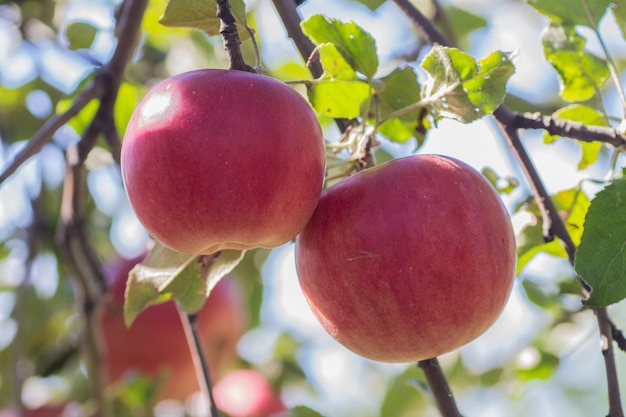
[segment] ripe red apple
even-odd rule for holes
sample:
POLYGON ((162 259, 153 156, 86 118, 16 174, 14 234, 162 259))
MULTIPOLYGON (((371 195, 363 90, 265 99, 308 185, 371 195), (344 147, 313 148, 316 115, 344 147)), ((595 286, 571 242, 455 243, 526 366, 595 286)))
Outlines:
MULTIPOLYGON (((168 376, 159 392, 159 399, 174 399, 183 400, 191 394, 199 390, 192 359, 178 310, 173 301, 150 306, 137 317, 130 328, 125 327, 123 316, 124 293, 128 273, 142 258, 124 259, 119 261, 108 271, 111 287, 111 293, 102 306, 99 317, 105 348, 107 373, 110 380, 115 381, 123 377, 127 372, 136 371, 151 376, 155 376, 164 370, 168 376)), ((198 325, 203 338, 206 353, 213 376, 218 377, 231 365, 236 357, 236 343, 245 330, 245 315, 240 292, 233 281, 227 276, 218 283, 211 293, 205 304, 198 314, 198 325)))
POLYGON ((174 250, 190 253, 209 254, 224 249, 272 248, 291 240, 305 226, 317 203, 322 189, 325 163, 325 152, 322 132, 315 115, 306 101, 292 88, 270 77, 240 71, 205 69, 177 75, 154 86, 141 101, 129 121, 122 146, 121 163, 123 179, 130 202, 139 220, 154 238, 174 250))
POLYGON ((268 417, 286 410, 286 407, 280 398, 275 392, 266 378, 260 373, 254 370, 246 369, 240 369, 230 373, 217 382, 213 390, 216 406, 222 411, 233 417, 268 417))
POLYGON ((309 223, 296 240, 296 265, 301 287, 313 311, 328 332, 349 349, 367 358, 387 362, 406 362, 427 359, 453 350, 475 339, 490 327, 502 311, 512 288, 516 258, 515 238, 507 211, 493 188, 482 175, 461 161, 437 155, 421 155, 397 159, 358 173, 325 190, 309 223))

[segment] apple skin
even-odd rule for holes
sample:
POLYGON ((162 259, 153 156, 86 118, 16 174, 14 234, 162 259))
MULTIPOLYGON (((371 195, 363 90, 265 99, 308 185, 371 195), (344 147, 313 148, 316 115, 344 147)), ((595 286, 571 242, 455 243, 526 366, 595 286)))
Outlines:
POLYGON ((268 417, 287 410, 286 406, 275 392, 266 378, 260 373, 254 370, 248 369, 239 369, 231 372, 218 381, 213 390, 214 399, 218 408, 232 417, 268 417))
MULTIPOLYGON (((130 328, 126 327, 123 316, 124 292, 129 271, 144 258, 143 256, 133 259, 120 259, 106 272, 111 286, 110 292, 102 305, 98 316, 104 342, 107 376, 111 382, 123 378, 126 373, 135 371, 150 376, 156 376, 165 371, 167 376, 159 392, 158 399, 173 399, 182 400, 199 390, 192 358, 178 310, 174 302, 170 301, 148 307, 136 319, 130 328)), ((226 276, 214 288, 203 307, 198 314, 198 326, 204 342, 205 352, 214 378, 222 375, 237 358, 236 343, 246 330, 246 317, 242 297, 238 287, 226 276)))
POLYGON ((302 290, 314 313, 327 331, 347 348, 366 358, 384 362, 412 362, 435 357, 465 345, 486 331, 498 317, 506 304, 514 281, 516 258, 515 238, 509 216, 497 193, 481 174, 461 161, 439 155, 417 155, 394 160, 355 174, 324 191, 313 216, 296 241, 295 251, 297 272, 302 290))
POLYGON ((295 90, 275 79, 242 71, 207 69, 176 75, 154 86, 139 103, 127 126, 121 152, 121 166, 124 184, 132 207, 141 223, 154 238, 172 249, 188 253, 209 254, 225 249, 273 248, 292 240, 306 224, 316 205, 322 190, 325 166, 325 147, 321 128, 311 107, 295 90))

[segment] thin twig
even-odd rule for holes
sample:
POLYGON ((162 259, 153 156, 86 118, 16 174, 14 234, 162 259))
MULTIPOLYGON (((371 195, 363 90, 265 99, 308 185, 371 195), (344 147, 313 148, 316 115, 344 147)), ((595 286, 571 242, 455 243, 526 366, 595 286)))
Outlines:
POLYGON ((626 117, 626 96, 620 82, 620 75, 616 65, 600 32, 597 24, 589 8, 588 0, 584 0, 580 2, 584 9, 590 25, 597 37, 606 59, 606 63, 613 81, 620 97, 624 113, 624 117, 626 117))
POLYGON ((320 61, 316 59, 309 61, 309 59, 315 50, 315 46, 311 40, 303 33, 300 27, 301 19, 296 5, 293 0, 273 0, 273 4, 279 15, 284 25, 288 35, 293 41, 301 56, 308 64, 310 72, 314 78, 322 77, 323 71, 320 61))
POLYGON ((57 245, 64 261, 65 266, 73 277, 72 282, 77 309, 82 320, 81 345, 82 354, 85 364, 95 406, 101 417, 107 417, 111 415, 105 395, 106 379, 102 366, 103 360, 102 344, 100 340, 101 335, 95 323, 95 307, 97 298, 94 297, 89 272, 85 271, 84 264, 80 259, 80 254, 84 249, 77 243, 74 224, 76 220, 75 214, 77 195, 82 195, 81 189, 85 186, 84 177, 71 163, 71 156, 67 163, 65 180, 63 189, 61 207, 61 220, 57 234, 57 245))
POLYGON ((241 48, 241 42, 236 25, 236 21, 231 11, 230 2, 229 0, 215 0, 217 4, 217 16, 220 20, 220 31, 224 44, 224 48, 227 53, 229 60, 229 69, 251 72, 254 72, 254 68, 245 63, 245 62, 241 48))
POLYGON ((617 345, 622 351, 626 352, 626 336, 624 336, 623 332, 619 329, 617 327, 612 321, 610 321, 611 329, 614 341, 615 341, 617 345))
POLYGON ((626 137, 617 129, 609 127, 599 126, 586 126, 582 123, 557 118, 537 113, 514 113, 514 118, 511 122, 515 128, 528 129, 542 129, 552 135, 571 138, 586 142, 601 142, 613 145, 617 148, 626 147, 626 137))
POLYGON ((606 375, 608 384, 609 410, 607 417, 624 417, 619 386, 619 381, 615 359, 613 341, 613 328, 609 318, 608 313, 606 308, 593 308, 593 311, 596 316, 600 332, 601 340, 601 351, 604 359, 606 375))
POLYGON ((421 13, 409 0, 392 0, 396 5, 408 18, 411 22, 413 26, 418 32, 422 39, 432 45, 438 44, 442 46, 454 46, 445 37, 441 32, 439 32, 426 16, 421 13))
POLYGON ((520 139, 515 124, 515 114, 500 106, 493 114, 496 119, 509 146, 513 151, 528 180, 532 191, 538 203, 542 218, 544 239, 546 241, 552 241, 557 236, 561 237, 564 241, 564 246, 567 252, 570 262, 574 262, 575 246, 560 217, 557 209, 550 197, 541 178, 533 164, 520 139))
POLYGON ((428 384, 433 395, 438 408, 443 417, 462 417, 459 411, 444 373, 436 357, 431 359, 423 360, 418 362, 418 366, 422 369, 426 377, 428 384))
POLYGON ((202 339, 197 323, 197 314, 186 314, 181 309, 180 313, 181 319, 196 370, 196 375, 201 391, 209 406, 209 417, 220 417, 221 414, 216 405, 213 394, 212 383, 208 361, 206 357, 202 339))

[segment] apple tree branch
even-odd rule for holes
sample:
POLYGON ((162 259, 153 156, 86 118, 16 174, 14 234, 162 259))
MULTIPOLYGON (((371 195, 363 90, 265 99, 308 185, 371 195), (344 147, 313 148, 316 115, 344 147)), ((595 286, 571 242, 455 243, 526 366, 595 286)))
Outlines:
POLYGON ((235 19, 231 11, 230 2, 229 0, 215 0, 217 5, 217 16, 220 20, 220 31, 224 44, 224 48, 227 53, 229 60, 229 69, 236 70, 251 72, 255 70, 245 62, 241 48, 241 42, 235 22, 235 19))

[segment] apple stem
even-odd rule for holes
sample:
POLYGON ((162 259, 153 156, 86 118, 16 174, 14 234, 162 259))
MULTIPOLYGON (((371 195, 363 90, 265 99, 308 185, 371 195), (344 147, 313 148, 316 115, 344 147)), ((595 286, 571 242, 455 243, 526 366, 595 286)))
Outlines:
POLYGON ((217 5, 217 16, 220 20, 220 33, 224 42, 224 48, 227 53, 229 60, 229 69, 251 72, 255 72, 252 67, 245 63, 241 48, 241 42, 236 25, 236 21, 231 11, 230 2, 229 0, 215 0, 217 5))
POLYGON ((209 406, 209 413, 208 417, 222 417, 215 403, 212 388, 212 383, 208 361, 204 352, 203 344, 197 323, 197 314, 188 314, 180 310, 181 318, 193 359, 197 377, 203 396, 209 406))
POLYGON ((458 409, 448 382, 437 358, 433 358, 425 360, 419 361, 418 365, 424 372, 431 391, 434 397, 438 408, 443 417, 462 417, 458 409))

